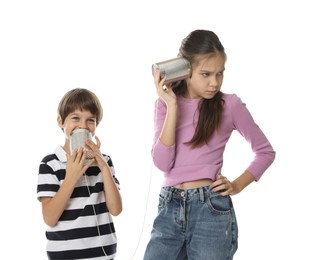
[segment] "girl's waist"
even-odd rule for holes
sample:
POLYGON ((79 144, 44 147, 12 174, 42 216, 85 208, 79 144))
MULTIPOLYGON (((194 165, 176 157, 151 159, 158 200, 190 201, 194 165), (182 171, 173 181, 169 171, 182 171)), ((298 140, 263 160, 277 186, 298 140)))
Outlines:
POLYGON ((186 190, 193 189, 206 186, 210 186, 213 182, 214 181, 208 178, 204 178, 206 179, 202 179, 191 181, 183 182, 173 186, 174 187, 180 189, 186 190))

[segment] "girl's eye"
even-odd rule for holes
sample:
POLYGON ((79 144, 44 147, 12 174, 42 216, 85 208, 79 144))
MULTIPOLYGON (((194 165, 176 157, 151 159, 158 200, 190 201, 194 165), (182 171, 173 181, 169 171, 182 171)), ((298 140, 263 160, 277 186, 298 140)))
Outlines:
POLYGON ((209 73, 202 73, 203 78, 204 77, 208 77, 209 75, 209 73))

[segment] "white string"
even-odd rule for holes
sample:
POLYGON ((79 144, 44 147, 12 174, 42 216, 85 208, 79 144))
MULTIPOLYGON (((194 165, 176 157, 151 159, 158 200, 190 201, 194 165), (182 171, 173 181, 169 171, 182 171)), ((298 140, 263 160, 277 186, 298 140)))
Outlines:
POLYGON ((148 204, 149 199, 150 195, 151 182, 152 176, 152 172, 153 164, 151 163, 150 173, 148 187, 148 192, 146 202, 144 215, 143 222, 139 238, 137 245, 131 258, 129 259, 133 259, 134 257, 137 252, 139 245, 141 241, 144 228, 146 219, 148 204))
MULTIPOLYGON (((95 209, 94 204, 92 204, 93 212, 95 217, 97 229, 99 237, 99 238, 101 237, 99 225, 98 220, 95 209)), ((86 183, 86 185, 88 192, 90 198, 91 196, 91 192, 89 186, 89 185, 86 174, 84 174, 85 179, 86 183)), ((109 260, 108 256, 105 251, 104 246, 101 246, 101 247, 106 259, 109 260)), ((113 234, 112 228, 111 230, 110 220, 108 217, 108 222, 111 234, 112 232, 113 234)))
MULTIPOLYGON (((130 259, 132 260, 136 254, 142 238, 143 233, 146 220, 146 219, 148 204, 150 196, 150 192, 152 176, 153 163, 151 163, 149 178, 148 189, 147 197, 146 202, 144 216, 141 231, 139 237, 139 239, 133 254, 131 258, 130 259)), ((100 232, 98 220, 96 214, 95 208, 93 204, 92 205, 94 215, 96 219, 97 228, 99 236, 100 236, 100 232)), ((85 179, 87 188, 88 190, 89 196, 91 196, 91 193, 86 175, 85 173, 84 175, 85 179)), ((108 257, 105 251, 103 245, 102 248, 104 254, 106 258, 108 257)), ((111 233, 112 233, 111 225, 110 224, 110 220, 108 221, 109 225, 111 233)))

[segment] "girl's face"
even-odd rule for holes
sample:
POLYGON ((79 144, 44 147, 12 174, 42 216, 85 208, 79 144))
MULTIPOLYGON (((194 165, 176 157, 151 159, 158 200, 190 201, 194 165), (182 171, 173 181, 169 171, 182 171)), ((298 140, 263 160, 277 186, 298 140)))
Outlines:
POLYGON ((223 80, 223 75, 225 68, 225 62, 226 60, 225 55, 219 54, 215 54, 207 58, 207 57, 199 59, 197 64, 192 68, 192 76, 187 81, 187 86, 188 92, 186 98, 190 98, 194 99, 199 98, 212 99, 215 95, 221 88, 223 80))
POLYGON ((63 123, 60 117, 58 117, 58 124, 63 130, 65 135, 66 141, 68 140, 70 133, 74 130, 78 128, 84 128, 89 130, 92 135, 93 136, 94 136, 97 124, 96 120, 96 116, 85 110, 81 111, 80 109, 76 109, 76 110, 68 115, 65 119, 63 123))

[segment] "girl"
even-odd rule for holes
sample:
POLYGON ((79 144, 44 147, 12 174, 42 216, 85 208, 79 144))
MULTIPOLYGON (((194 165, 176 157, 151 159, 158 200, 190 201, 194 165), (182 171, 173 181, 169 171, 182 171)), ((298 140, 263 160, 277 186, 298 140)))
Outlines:
POLYGON ((237 248, 238 229, 233 206, 230 196, 240 193, 244 188, 253 182, 258 180, 275 159, 275 152, 267 138, 255 122, 245 105, 236 94, 224 94, 221 90, 225 67, 226 53, 217 35, 211 31, 205 30, 194 30, 183 40, 178 54, 189 61, 192 69, 191 76, 187 79, 170 86, 164 86, 165 78, 161 79, 159 69, 154 74, 154 80, 159 98, 155 104, 155 135, 152 150, 153 163, 164 173, 164 179, 159 197, 158 214, 154 222, 150 240, 145 251, 144 260, 166 259, 171 260, 179 259, 198 260, 232 260, 237 248), (250 144, 251 148, 255 155, 254 159, 238 177, 231 181, 221 174, 224 150, 233 130, 237 130, 250 144))

